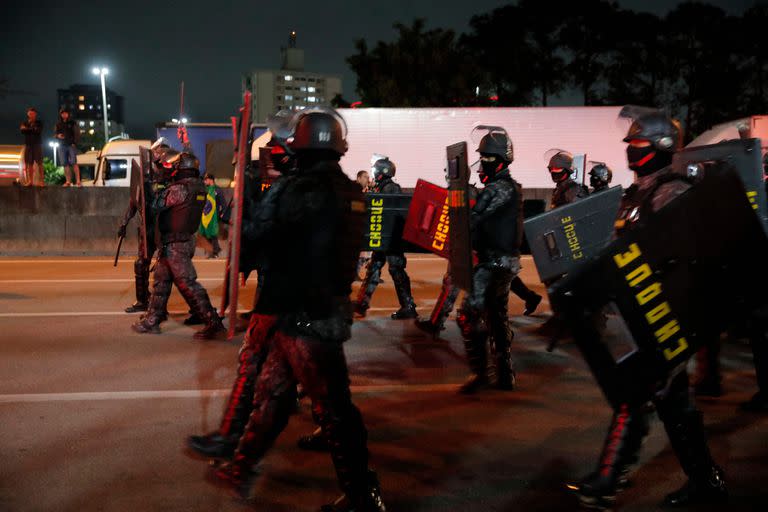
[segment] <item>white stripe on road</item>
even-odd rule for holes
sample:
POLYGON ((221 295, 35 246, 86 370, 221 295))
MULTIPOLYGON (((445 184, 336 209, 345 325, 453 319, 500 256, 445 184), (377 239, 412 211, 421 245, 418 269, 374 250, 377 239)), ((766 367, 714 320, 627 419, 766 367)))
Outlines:
MULTIPOLYGON (((136 314, 127 313, 123 311, 84 311, 80 312, 74 311, 69 311, 65 312, 8 312, 0 313, 0 318, 45 317, 69 317, 92 316, 130 316, 136 314)), ((368 309, 369 312, 393 312, 397 309, 394 306, 389 308, 377 307, 368 309)), ((188 311, 169 311, 169 314, 174 315, 188 314, 188 311)), ((243 313, 248 312, 251 310, 239 309, 237 313, 243 313)))
MULTIPOLYGON (((55 393, 13 394, 0 395, 0 403, 25 403, 48 402, 84 401, 123 400, 146 399, 187 399, 191 398, 226 397, 232 391, 228 389, 216 389, 214 390, 181 390, 86 392, 55 393)), ((352 385, 350 390, 354 393, 369 394, 397 392, 451 392, 457 389, 458 384, 421 384, 417 385, 395 384, 352 385)))
MULTIPOLYGON (((84 283, 135 283, 135 278, 108 278, 106 279, 0 279, 0 284, 61 284, 84 283)), ((196 281, 204 281, 206 282, 219 281, 223 282, 223 277, 198 277, 196 281)))

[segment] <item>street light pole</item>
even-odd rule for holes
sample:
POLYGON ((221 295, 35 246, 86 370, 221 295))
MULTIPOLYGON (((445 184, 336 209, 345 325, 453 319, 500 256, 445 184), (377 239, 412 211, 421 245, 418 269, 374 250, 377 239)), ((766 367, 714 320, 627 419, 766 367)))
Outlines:
POLYGON ((53 156, 54 167, 58 167, 57 164, 57 148, 60 144, 57 142, 49 142, 49 146, 52 148, 53 156))
POLYGON ((105 83, 105 77, 108 73, 108 68, 104 67, 100 68, 94 67, 92 71, 94 74, 99 75, 101 80, 102 100, 103 123, 104 125, 104 143, 106 144, 109 139, 107 104, 106 90, 105 83))

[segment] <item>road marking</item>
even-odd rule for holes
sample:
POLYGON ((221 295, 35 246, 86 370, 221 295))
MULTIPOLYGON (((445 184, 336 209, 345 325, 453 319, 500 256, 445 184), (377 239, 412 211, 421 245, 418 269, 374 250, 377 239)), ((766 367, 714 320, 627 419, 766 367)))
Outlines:
MULTIPOLYGON (((27 259, 6 259, 0 258, 0 264, 7 263, 12 264, 56 263, 109 263, 111 266, 114 262, 113 259, 36 259, 34 256, 27 259)), ((225 259, 206 259, 193 259, 194 264, 203 263, 225 263, 225 259)), ((134 259, 120 259, 117 264, 134 264, 134 259)))
MULTIPOLYGON (((0 403, 28 403, 51 402, 85 401, 125 400, 148 399, 191 399, 217 397, 227 397, 232 389, 214 389, 208 390, 117 391, 97 392, 43 393, 21 394, 8 394, 0 395, 0 403)), ((419 384, 415 385, 397 384, 351 385, 351 392, 361 394, 371 394, 397 392, 401 393, 434 392, 452 392, 457 389, 458 383, 445 383, 441 384, 419 384)))
MULTIPOLYGON (((0 279, 0 284, 60 284, 83 283, 135 283, 135 278, 108 278, 106 279, 0 279)), ((197 281, 203 281, 207 282, 218 281, 223 282, 223 277, 206 277, 202 278, 198 277, 197 281)))
MULTIPOLYGON (((0 318, 47 317, 68 317, 91 316, 128 316, 135 315, 135 313, 127 313, 123 311, 67 311, 63 312, 8 312, 0 313, 0 318)), ((395 312, 396 306, 391 307, 377 307, 368 309, 369 312, 395 312)), ((169 314, 176 315, 188 314, 188 311, 180 310, 176 311, 169 311, 169 314)), ((249 312, 251 309, 238 309, 238 313, 242 313, 249 312)))

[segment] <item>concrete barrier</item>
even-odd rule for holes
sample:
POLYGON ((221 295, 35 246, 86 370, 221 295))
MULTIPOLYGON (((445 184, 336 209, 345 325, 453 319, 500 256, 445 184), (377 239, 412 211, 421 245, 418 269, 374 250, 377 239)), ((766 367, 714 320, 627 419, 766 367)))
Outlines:
MULTIPOLYGON (((114 255, 117 243, 117 228, 128 205, 129 189, 124 187, 96 187, 70 188, 54 187, 38 188, 12 186, 0 188, 0 256, 64 255, 75 256, 83 255, 100 256, 114 255)), ((128 235, 123 244, 122 257, 133 258, 137 250, 136 222, 134 218, 128 226, 128 235)), ((549 200, 552 190, 533 189, 525 191, 524 198, 549 200)), ((231 197, 232 189, 221 189, 226 201, 231 197)))

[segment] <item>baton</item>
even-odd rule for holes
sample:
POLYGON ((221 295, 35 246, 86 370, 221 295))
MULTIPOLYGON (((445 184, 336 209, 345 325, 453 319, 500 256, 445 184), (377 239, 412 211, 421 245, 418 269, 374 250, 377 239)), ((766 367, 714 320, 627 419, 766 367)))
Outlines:
POLYGON ((121 236, 118 243, 117 249, 114 260, 113 266, 116 267, 118 260, 121 248, 121 246, 125 237, 121 236))

